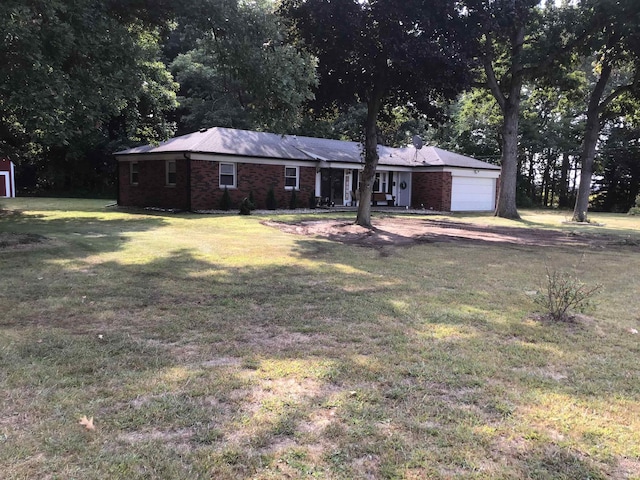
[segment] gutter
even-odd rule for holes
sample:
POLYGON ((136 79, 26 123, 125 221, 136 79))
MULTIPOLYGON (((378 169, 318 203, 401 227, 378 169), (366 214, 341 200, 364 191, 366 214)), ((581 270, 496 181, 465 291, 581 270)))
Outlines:
POLYGON ((120 181, 120 164, 117 159, 117 156, 116 159, 116 165, 115 163, 116 169, 116 186, 117 190, 116 201, 117 205, 120 206, 120 199, 121 195, 120 190, 121 190, 120 181))

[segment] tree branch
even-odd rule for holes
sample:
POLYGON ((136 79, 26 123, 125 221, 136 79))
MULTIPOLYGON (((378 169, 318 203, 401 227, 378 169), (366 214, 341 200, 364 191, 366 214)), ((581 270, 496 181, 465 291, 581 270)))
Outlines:
POLYGON ((598 112, 601 113, 617 98, 623 94, 629 92, 633 90, 633 84, 629 84, 620 86, 615 89, 602 101, 598 107, 598 112))
POLYGON ((488 86, 503 112, 506 106, 507 99, 501 89, 497 79, 493 68, 492 59, 492 55, 486 51, 482 57, 482 61, 487 78, 486 85, 488 86))
POLYGON ((598 109, 599 113, 601 113, 616 99, 623 94, 629 92, 635 91, 640 84, 640 65, 637 65, 635 71, 634 77, 632 82, 628 84, 620 86, 615 89, 599 104, 598 109))
POLYGON ((512 52, 510 66, 510 71, 511 79, 509 91, 509 98, 513 99, 515 95, 520 95, 524 69, 522 62, 522 57, 525 35, 525 29, 523 25, 521 25, 513 32, 512 45, 512 52))

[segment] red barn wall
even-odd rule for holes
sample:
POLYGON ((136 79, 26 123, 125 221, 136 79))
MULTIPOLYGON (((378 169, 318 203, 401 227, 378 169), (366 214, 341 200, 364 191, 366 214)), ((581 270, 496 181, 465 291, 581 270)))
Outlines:
POLYGON ((0 175, 0 197, 15 197, 15 186, 14 171, 12 168, 12 163, 9 159, 5 158, 0 158, 0 172, 3 172, 3 175, 0 175), (8 184, 7 186, 6 178, 8 178, 8 184))

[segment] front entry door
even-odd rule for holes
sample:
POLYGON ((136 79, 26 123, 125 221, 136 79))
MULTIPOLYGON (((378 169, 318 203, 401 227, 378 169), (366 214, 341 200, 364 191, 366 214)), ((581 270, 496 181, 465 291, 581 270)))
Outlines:
POLYGON ((411 206, 411 172, 397 172, 394 191, 396 199, 396 204, 399 206, 411 206))

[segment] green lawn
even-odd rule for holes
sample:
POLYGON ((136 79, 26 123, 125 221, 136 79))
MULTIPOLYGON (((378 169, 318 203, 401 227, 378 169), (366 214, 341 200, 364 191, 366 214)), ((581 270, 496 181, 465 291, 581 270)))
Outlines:
POLYGON ((455 221, 621 235, 620 247, 587 249, 538 247, 462 242, 435 242, 394 249, 390 255, 373 249, 284 233, 261 224, 262 216, 133 213, 105 207, 106 201, 31 199, 1 200, 0 233, 23 234, 26 243, 0 248, 2 310, 0 314, 0 476, 5 479, 58 478, 62 479, 389 478, 518 478, 555 479, 640 478, 640 333, 640 249, 640 220, 634 216, 595 214, 591 218, 604 226, 581 227, 563 224, 571 215, 526 210, 520 223, 479 215, 455 215, 455 221), (546 267, 570 271, 586 282, 605 286, 592 311, 571 324, 540 321, 530 292, 541 289, 546 267), (89 431, 77 423, 83 415, 94 418, 96 429, 89 431))

